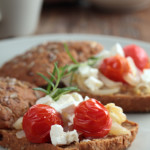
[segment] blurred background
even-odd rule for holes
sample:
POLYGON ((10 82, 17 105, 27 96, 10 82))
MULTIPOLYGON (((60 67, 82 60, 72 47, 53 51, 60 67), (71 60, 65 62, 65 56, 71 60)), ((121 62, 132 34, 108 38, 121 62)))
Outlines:
MULTIPOLYGON (((80 33, 109 35, 125 37, 132 38, 145 41, 150 42, 150 35, 149 31, 150 23, 150 0, 43 0, 45 1, 39 0, 33 0, 37 2, 30 1, 22 6, 26 10, 21 9, 21 4, 16 5, 9 8, 10 12, 9 16, 15 11, 14 16, 16 16, 16 13, 20 15, 15 19, 17 20, 13 19, 14 23, 13 24, 11 19, 16 17, 10 17, 4 17, 8 15, 7 12, 4 13, 4 9, 6 12, 7 5, 9 0, 5 0, 5 5, 4 0, 0 0, 0 39, 12 38, 18 36, 46 34, 57 33, 80 33), (17 12, 15 7, 20 8, 17 12), (24 15, 21 16, 21 10, 24 15), (37 6, 34 5, 39 1, 37 6), (12 22, 5 21, 6 19, 12 22), (11 11, 12 7, 15 8, 11 11), (9 24, 9 28, 8 25, 5 24, 9 24)), ((18 1, 19 4, 19 0, 11 0, 14 1, 18 1)))

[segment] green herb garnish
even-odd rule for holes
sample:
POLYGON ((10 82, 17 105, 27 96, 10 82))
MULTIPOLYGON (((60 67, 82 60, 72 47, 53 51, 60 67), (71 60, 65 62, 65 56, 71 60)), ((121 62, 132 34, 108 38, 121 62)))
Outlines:
POLYGON ((73 57, 68 48, 68 46, 65 42, 64 47, 66 52, 74 63, 77 64, 79 64, 75 58, 73 57))
POLYGON ((83 63, 79 63, 72 55, 69 50, 67 45, 65 42, 64 47, 64 48, 66 52, 74 64, 69 65, 67 69, 68 74, 72 75, 71 76, 70 83, 71 86, 73 78, 73 77, 75 73, 78 69, 80 66, 85 65, 94 66, 97 62, 97 61, 101 59, 103 57, 97 57, 93 56, 89 58, 88 59, 87 61, 83 63))
POLYGON ((70 87, 58 88, 58 86, 62 78, 66 76, 68 73, 67 74, 68 68, 69 66, 67 65, 63 67, 58 68, 57 63, 56 64, 55 62, 53 71, 52 73, 48 73, 51 77, 49 78, 40 73, 37 74, 42 77, 48 84, 47 89, 39 88, 41 87, 35 88, 33 89, 36 90, 41 91, 45 93, 46 93, 46 94, 51 96, 55 101, 58 100, 61 95, 66 94, 73 91, 78 91, 80 90, 76 87, 70 87))

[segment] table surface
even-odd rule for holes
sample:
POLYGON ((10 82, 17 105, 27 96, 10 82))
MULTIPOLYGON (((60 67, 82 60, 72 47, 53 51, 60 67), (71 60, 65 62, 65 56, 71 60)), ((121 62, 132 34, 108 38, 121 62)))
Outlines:
POLYGON ((148 42, 150 42, 150 8, 148 9, 138 11, 134 12, 129 12, 123 13, 117 12, 113 13, 109 12, 103 12, 98 9, 91 7, 82 7, 74 4, 68 5, 54 5, 50 4, 48 5, 44 5, 44 6, 42 10, 40 21, 36 31, 34 35, 42 34, 59 33, 85 33, 92 34, 111 35, 124 37, 136 39, 141 40, 148 42))

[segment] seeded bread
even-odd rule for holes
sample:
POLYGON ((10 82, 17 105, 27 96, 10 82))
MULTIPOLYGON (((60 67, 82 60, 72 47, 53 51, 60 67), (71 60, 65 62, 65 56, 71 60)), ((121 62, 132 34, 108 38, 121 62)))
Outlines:
POLYGON ((0 129, 11 128, 12 128, 12 125, 19 117, 24 115, 28 108, 34 104, 37 99, 43 95, 42 93, 33 90, 33 89, 35 86, 29 83, 20 81, 13 78, 5 77, 7 78, 0 77, 0 129))
POLYGON ((80 92, 80 93, 84 98, 84 96, 88 96, 92 98, 94 98, 99 101, 104 105, 108 104, 109 103, 114 103, 118 106, 120 106, 123 110, 125 112, 150 112, 150 95, 142 95, 144 96, 139 95, 123 94, 102 95, 100 96, 94 95, 91 93, 80 92))
POLYGON ((41 144, 33 144, 29 142, 28 141, 26 138, 18 139, 16 136, 16 132, 14 129, 13 131, 9 130, 0 130, 0 144, 1 146, 9 149, 10 150, 49 150, 47 149, 52 150, 124 150, 129 147, 135 138, 138 130, 138 126, 136 123, 129 121, 127 121, 122 124, 122 125, 131 131, 131 135, 122 135, 118 136, 108 135, 107 137, 99 139, 96 139, 88 141, 82 141, 79 143, 73 143, 67 146, 55 146, 51 144, 47 143, 41 144))
MULTIPOLYGON (((58 66, 64 66, 64 65, 72 63, 72 62, 67 54, 64 49, 64 43, 60 42, 47 42, 49 43, 42 44, 34 48, 33 48, 24 54, 21 55, 16 57, 5 64, 4 64, 0 70, 0 76, 7 76, 14 77, 20 80, 29 81, 27 82, 33 83, 38 86, 44 86, 47 84, 46 83, 42 78, 37 75, 37 72, 39 72, 47 76, 48 76, 47 72, 52 72, 54 66, 54 62, 58 62, 58 66)), ((95 42, 67 42, 68 47, 74 58, 78 61, 84 61, 91 56, 96 54, 102 50, 102 46, 99 44, 95 42)))

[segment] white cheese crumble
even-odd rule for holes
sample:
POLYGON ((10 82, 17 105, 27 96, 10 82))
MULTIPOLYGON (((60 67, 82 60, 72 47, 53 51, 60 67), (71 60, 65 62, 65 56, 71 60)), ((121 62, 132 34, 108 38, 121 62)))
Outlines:
POLYGON ((84 84, 92 91, 93 91, 97 90, 103 86, 103 82, 99 80, 94 77, 90 76, 89 78, 84 81, 84 84))
POLYGON ((78 101, 78 104, 83 101, 83 98, 79 93, 75 92, 71 94, 72 96, 76 101, 77 103, 78 101))
POLYGON ((50 105, 52 107, 56 109, 56 111, 60 112, 62 116, 62 118, 64 122, 69 122, 67 123, 69 126, 73 124, 73 119, 75 107, 79 105, 79 103, 83 101, 83 97, 79 94, 75 92, 74 93, 62 95, 58 100, 50 105))
POLYGON ((73 142, 76 141, 74 142, 79 142, 78 134, 76 130, 65 132, 63 131, 63 127, 60 125, 54 124, 56 125, 53 125, 51 126, 50 135, 51 140, 52 144, 56 146, 57 145, 68 145, 73 142))
POLYGON ((70 114, 74 113, 74 108, 82 101, 84 100, 76 93, 72 94, 74 95, 70 94, 62 95, 58 100, 56 103, 58 104, 61 112, 65 112, 64 111, 70 114))
POLYGON ((81 65, 78 69, 78 71, 81 76, 85 78, 88 77, 92 76, 97 78, 98 74, 98 72, 99 72, 97 68, 93 68, 87 65, 81 65))

